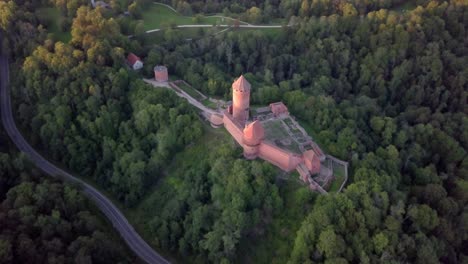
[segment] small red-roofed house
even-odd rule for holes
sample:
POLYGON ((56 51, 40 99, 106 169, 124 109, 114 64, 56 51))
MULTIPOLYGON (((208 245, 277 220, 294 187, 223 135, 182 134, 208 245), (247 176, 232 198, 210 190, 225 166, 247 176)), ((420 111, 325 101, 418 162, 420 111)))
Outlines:
POLYGON ((274 103, 271 103, 270 105, 270 109, 273 114, 277 117, 282 115, 285 114, 289 114, 287 107, 285 106, 283 102, 278 102, 274 103))
POLYGON ((134 70, 138 70, 142 68, 143 67, 143 63, 141 59, 139 57, 132 53, 129 53, 127 57, 127 64, 134 70))

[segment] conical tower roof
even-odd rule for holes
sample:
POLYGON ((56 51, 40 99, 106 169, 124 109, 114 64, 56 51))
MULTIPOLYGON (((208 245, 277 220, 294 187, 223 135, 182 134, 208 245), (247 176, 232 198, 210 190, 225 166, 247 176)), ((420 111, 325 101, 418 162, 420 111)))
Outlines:
POLYGON ((250 92, 251 86, 249 82, 247 81, 243 75, 242 75, 232 84, 232 88, 235 90, 242 92, 250 92))
POLYGON ((256 145, 260 143, 263 139, 265 134, 264 129, 261 123, 257 120, 256 120, 245 127, 243 131, 244 135, 244 142, 248 145, 256 145))

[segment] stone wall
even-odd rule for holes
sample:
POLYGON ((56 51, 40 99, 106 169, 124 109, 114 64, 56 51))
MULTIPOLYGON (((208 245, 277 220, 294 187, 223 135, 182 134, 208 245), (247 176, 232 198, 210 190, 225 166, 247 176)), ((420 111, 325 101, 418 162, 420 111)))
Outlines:
POLYGON ((224 115, 223 116, 223 122, 226 129, 241 146, 243 145, 243 133, 242 129, 238 123, 233 119, 232 115, 231 115, 226 111, 224 115))
POLYGON ((289 172, 295 169, 300 162, 302 162, 302 156, 296 155, 290 152, 288 152, 270 143, 264 141, 260 144, 259 151, 259 157, 277 166, 283 170, 289 172))

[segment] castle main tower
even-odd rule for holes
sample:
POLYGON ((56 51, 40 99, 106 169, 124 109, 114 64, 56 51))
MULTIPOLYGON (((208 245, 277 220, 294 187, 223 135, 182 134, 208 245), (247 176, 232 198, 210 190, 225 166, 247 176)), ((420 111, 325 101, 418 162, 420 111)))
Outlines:
POLYGON ((242 126, 244 126, 249 117, 250 95, 251 84, 245 79, 242 74, 232 85, 233 93, 233 99, 232 110, 234 119, 238 121, 242 126))

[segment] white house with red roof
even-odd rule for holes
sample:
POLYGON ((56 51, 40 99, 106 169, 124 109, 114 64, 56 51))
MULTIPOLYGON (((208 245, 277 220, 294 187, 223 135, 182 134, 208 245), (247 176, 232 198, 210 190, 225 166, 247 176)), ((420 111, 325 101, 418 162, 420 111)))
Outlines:
POLYGON ((142 68, 143 67, 143 63, 141 59, 139 57, 132 53, 129 53, 127 57, 127 64, 134 70, 138 70, 142 68))

